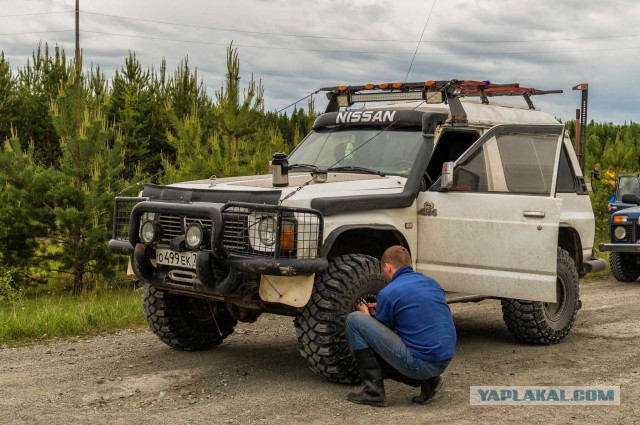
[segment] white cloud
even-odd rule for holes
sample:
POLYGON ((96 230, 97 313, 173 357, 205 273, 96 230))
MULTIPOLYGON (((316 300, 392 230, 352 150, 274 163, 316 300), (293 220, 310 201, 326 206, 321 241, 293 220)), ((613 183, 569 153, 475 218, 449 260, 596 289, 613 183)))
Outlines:
MULTIPOLYGON (((148 0, 99 2, 95 0, 81 0, 81 10, 146 20, 182 23, 190 26, 169 25, 108 17, 85 13, 81 15, 81 40, 85 64, 99 64, 109 76, 123 64, 129 50, 134 51, 144 65, 157 68, 162 58, 166 57, 169 71, 188 55, 190 65, 197 68, 211 93, 222 84, 225 71, 225 49, 232 39, 239 50, 243 80, 249 80, 251 73, 265 85, 267 109, 279 109, 323 86, 341 84, 404 80, 414 50, 432 3, 418 0, 328 0, 315 2, 250 0, 228 2, 148 0), (192 43, 99 34, 94 32, 188 41, 192 43), (314 37, 288 37, 263 33, 308 35, 314 37), (202 26, 240 30, 245 32, 196 28, 202 26), (340 53, 334 51, 352 51, 373 53, 340 53)), ((589 118, 598 121, 638 121, 640 86, 635 83, 639 70, 640 31, 636 25, 640 17, 640 3, 634 0, 614 0, 606 2, 591 0, 524 0, 517 2, 486 0, 479 2, 456 0, 438 1, 436 5, 408 80, 464 78, 509 82, 545 89, 563 89, 566 93, 539 99, 535 103, 564 120, 572 119, 579 102, 579 94, 571 92, 571 86, 584 82, 590 83, 589 118)), ((43 34, 0 36, 0 46, 14 67, 23 66, 39 40, 62 45, 70 57, 74 50, 73 31, 43 34)), ((30 32, 74 29, 74 13, 0 18, 1 33, 30 32)), ((27 2, 11 2, 4 0, 1 15, 73 10, 74 0, 38 0, 27 2)))

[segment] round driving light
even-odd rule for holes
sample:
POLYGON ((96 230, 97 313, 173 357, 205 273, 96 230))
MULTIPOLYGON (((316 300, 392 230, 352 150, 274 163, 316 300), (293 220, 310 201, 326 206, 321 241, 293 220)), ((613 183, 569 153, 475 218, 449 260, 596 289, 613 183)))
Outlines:
POLYGON ((271 246, 275 244, 276 238, 276 234, 277 224, 276 220, 272 217, 263 217, 259 223, 258 230, 259 236, 262 243, 266 246, 271 246))
POLYGON ((616 226, 614 230, 614 237, 615 235, 616 239, 621 240, 625 238, 627 234, 626 228, 623 226, 616 226))
POLYGON ((140 232, 140 236, 143 243, 148 244, 152 243, 156 237, 156 227, 153 222, 147 220, 142 226, 140 232))
POLYGON ((205 232, 201 224, 197 223, 193 223, 188 226, 186 230, 185 237, 185 243, 188 248, 193 249, 197 249, 202 243, 204 239, 205 232))

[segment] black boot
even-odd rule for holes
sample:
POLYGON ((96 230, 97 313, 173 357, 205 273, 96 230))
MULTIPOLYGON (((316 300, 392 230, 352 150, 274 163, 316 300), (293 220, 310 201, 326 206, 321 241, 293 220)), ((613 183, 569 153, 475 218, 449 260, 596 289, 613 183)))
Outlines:
POLYGON ((427 404, 432 401, 437 392, 442 386, 442 380, 439 375, 437 376, 421 382, 421 394, 412 398, 413 403, 423 404, 427 404))
POLYGON ((365 386, 361 392, 348 394, 347 399, 352 402, 360 404, 364 404, 373 406, 382 407, 387 405, 385 392, 383 382, 382 370, 373 350, 365 349, 354 351, 354 355, 357 361, 361 378, 365 386))

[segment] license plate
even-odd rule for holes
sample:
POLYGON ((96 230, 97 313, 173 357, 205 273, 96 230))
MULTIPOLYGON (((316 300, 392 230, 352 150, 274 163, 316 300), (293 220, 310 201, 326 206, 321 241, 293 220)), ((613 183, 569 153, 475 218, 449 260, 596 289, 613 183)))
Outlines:
POLYGON ((178 252, 166 249, 156 249, 156 260, 158 264, 175 266, 193 269, 196 269, 196 252, 178 252))

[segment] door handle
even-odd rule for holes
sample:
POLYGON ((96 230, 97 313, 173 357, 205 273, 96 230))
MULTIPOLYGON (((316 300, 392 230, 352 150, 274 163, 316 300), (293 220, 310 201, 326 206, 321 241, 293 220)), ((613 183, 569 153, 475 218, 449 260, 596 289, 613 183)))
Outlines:
POLYGON ((533 218, 545 218, 546 214, 545 212, 541 211, 524 211, 523 214, 524 217, 533 218))

